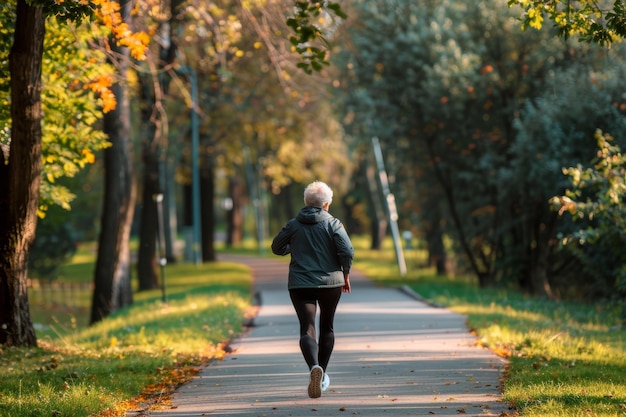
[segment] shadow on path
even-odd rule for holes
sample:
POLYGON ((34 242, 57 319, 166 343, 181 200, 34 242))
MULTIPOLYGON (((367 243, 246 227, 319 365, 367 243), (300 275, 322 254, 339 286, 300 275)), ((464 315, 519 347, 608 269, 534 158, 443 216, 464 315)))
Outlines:
POLYGON ((279 260, 223 255, 220 259, 248 264, 253 270, 256 290, 260 293, 261 306, 251 331, 232 343, 233 352, 222 361, 213 363, 202 370, 193 381, 180 388, 174 395, 171 410, 151 411, 149 415, 173 417, 210 416, 325 416, 499 416, 508 410, 508 406, 501 402, 500 383, 504 361, 487 350, 475 346, 475 340, 466 329, 464 316, 425 304, 397 289, 378 288, 356 271, 352 275, 353 292, 342 296, 337 312, 335 349, 328 370, 332 386, 318 400, 307 397, 308 371, 298 346, 298 323, 286 289, 287 263, 279 260))

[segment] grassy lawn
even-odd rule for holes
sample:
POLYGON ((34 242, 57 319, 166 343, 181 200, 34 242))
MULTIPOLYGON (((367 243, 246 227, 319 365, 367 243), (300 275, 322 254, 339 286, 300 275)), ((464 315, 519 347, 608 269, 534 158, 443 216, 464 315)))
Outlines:
POLYGON ((626 417, 626 330, 620 327, 617 312, 609 305, 603 303, 591 304, 553 301, 528 297, 516 292, 491 289, 479 289, 474 279, 466 278, 450 278, 438 276, 431 270, 419 268, 425 257, 415 250, 406 253, 408 274, 400 278, 391 246, 380 253, 360 248, 355 266, 383 285, 407 285, 427 300, 467 316, 468 327, 477 335, 477 342, 510 360, 504 388, 504 400, 514 405, 521 417, 626 417))
MULTIPOLYGON (((167 303, 163 303, 161 290, 138 292, 131 307, 117 312, 97 325, 87 327, 91 293, 89 289, 73 291, 75 302, 71 309, 31 303, 32 320, 37 324, 38 348, 0 348, 0 366, 3 370, 0 395, 0 416, 7 417, 45 416, 72 417, 95 415, 104 416, 118 416, 130 409, 143 409, 167 405, 169 396, 174 387, 187 380, 197 371, 199 365, 224 356, 225 343, 243 329, 245 315, 250 305, 251 274, 248 268, 240 265, 220 262, 212 264, 171 264, 166 267, 167 303)), ((71 264, 61 269, 59 280, 76 282, 93 279, 93 253, 81 249, 71 264)))

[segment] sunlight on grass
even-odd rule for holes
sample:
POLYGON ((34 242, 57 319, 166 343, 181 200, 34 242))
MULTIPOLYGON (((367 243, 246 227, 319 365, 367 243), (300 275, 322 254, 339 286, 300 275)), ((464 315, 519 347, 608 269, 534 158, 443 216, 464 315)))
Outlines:
MULTIPOLYGON (((107 409, 106 416, 123 416, 128 407, 138 407, 137 400, 150 404, 152 398, 167 397, 174 387, 189 379, 202 363, 223 358, 225 344, 242 331, 251 299, 251 273, 248 267, 234 263, 216 262, 199 265, 184 263, 171 264, 166 267, 166 303, 162 302, 162 289, 134 293, 134 303, 93 326, 87 327, 91 288, 79 294, 72 290, 72 299, 80 298, 86 307, 69 307, 60 305, 61 298, 46 302, 43 298, 33 298, 32 315, 37 327, 39 348, 0 348, 0 365, 3 370, 0 415, 4 417, 75 416, 95 416, 107 409)), ((95 252, 91 246, 79 250, 71 263, 61 268, 59 282, 88 283, 93 279, 95 252)))
POLYGON ((510 365, 504 389, 504 400, 514 405, 523 417, 568 416, 586 416, 611 417, 624 416, 626 400, 626 355, 623 342, 625 330, 614 330, 621 318, 612 310, 601 305, 591 305, 532 298, 517 293, 491 289, 480 289, 468 282, 461 284, 453 279, 440 277, 437 281, 427 277, 409 284, 415 291, 430 300, 467 316, 468 325, 477 335, 477 343, 509 359, 510 365))
POLYGON ((139 355, 129 355, 125 357, 118 355, 107 355, 81 349, 76 345, 73 350, 66 350, 43 342, 41 348, 21 349, 14 348, 6 350, 0 358, 4 371, 2 383, 3 394, 0 398, 0 415, 5 416, 84 416, 93 415, 104 409, 116 409, 116 404, 126 399, 133 393, 140 393, 145 386, 156 382, 155 370, 168 366, 172 359, 155 356, 139 355))
POLYGON ((355 267, 380 284, 394 286, 406 285, 432 304, 443 306, 466 316, 468 328, 477 335, 476 343, 508 359, 510 365, 504 387, 504 400, 514 405, 522 417, 626 417, 626 352, 624 348, 625 329, 619 327, 620 319, 614 307, 603 303, 558 302, 546 299, 529 297, 517 292, 500 289, 480 289, 473 277, 457 277, 437 276, 432 269, 424 268, 425 255, 415 251, 406 265, 412 265, 405 276, 400 276, 392 246, 387 241, 385 250, 377 252, 365 249, 366 242, 356 239, 355 243, 356 251, 355 267))
POLYGON ((160 302, 147 303, 138 308, 133 308, 65 339, 66 343, 77 344, 88 349, 119 352, 127 350, 140 350, 147 353, 165 350, 177 353, 201 352, 207 349, 209 342, 214 343, 223 342, 242 329, 241 317, 249 305, 249 299, 235 292, 229 292, 210 296, 190 296, 183 299, 170 302, 164 305, 160 302))

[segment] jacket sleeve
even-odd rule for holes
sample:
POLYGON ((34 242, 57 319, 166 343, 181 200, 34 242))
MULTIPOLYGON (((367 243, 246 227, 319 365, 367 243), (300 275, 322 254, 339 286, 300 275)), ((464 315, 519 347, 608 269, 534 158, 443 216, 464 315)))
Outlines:
POLYGON ((349 274, 354 256, 354 249, 350 239, 345 228, 341 222, 337 220, 333 228, 333 238, 334 240, 338 258, 344 274, 349 274))
POLYGON ((282 256, 289 254, 291 252, 289 243, 292 233, 293 227, 289 221, 274 238, 271 245, 271 249, 274 254, 282 256))

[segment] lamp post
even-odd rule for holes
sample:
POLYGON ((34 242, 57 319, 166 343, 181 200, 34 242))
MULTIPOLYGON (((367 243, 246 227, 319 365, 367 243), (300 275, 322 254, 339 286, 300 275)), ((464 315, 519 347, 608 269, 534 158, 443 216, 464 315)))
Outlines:
POLYGON ((164 304, 167 302, 165 278, 165 267, 167 263, 167 258, 165 244, 164 224, 162 203, 163 203, 163 193, 153 194, 153 200, 155 201, 157 210, 158 234, 158 238, 157 240, 159 252, 159 262, 161 274, 161 279, 162 301, 164 304))

